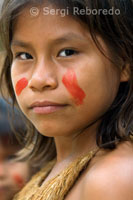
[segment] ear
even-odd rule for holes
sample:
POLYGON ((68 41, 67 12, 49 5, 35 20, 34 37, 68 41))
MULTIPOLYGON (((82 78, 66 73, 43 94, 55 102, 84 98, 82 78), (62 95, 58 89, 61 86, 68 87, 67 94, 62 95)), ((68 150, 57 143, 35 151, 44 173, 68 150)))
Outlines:
POLYGON ((126 66, 125 65, 121 71, 120 80, 120 82, 127 82, 130 78, 130 67, 128 63, 126 66))

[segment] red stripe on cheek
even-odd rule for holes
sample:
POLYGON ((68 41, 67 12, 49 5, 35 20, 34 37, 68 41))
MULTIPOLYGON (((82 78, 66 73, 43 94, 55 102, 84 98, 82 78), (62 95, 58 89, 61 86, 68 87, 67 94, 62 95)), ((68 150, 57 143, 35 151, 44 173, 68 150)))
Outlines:
POLYGON ((14 173, 13 178, 15 182, 18 186, 20 188, 22 188, 24 185, 24 181, 22 177, 18 174, 15 174, 14 173))
POLYGON ((16 90, 16 94, 19 96, 24 88, 26 88, 26 87, 28 84, 28 80, 25 78, 20 79, 18 82, 17 82, 15 90, 16 90))
POLYGON ((78 83, 75 72, 72 70, 68 70, 68 71, 63 77, 62 81, 65 86, 70 93, 73 97, 75 101, 76 105, 80 105, 83 104, 83 101, 86 95, 84 91, 78 86, 78 83))

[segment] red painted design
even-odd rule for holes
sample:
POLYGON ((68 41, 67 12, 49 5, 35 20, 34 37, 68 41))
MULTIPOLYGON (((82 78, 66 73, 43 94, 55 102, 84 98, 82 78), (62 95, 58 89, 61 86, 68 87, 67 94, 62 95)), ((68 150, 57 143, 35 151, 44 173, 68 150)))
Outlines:
POLYGON ((75 72, 73 71, 75 70, 68 70, 66 74, 63 77, 62 81, 65 86, 70 93, 73 97, 75 100, 76 105, 80 105, 83 104, 83 101, 85 97, 86 96, 84 92, 78 85, 78 83, 75 72))
POLYGON ((23 78, 19 80, 16 85, 16 94, 19 96, 24 88, 28 85, 28 80, 25 78, 23 78))
POLYGON ((13 178, 16 184, 17 184, 19 188, 22 188, 24 185, 24 181, 22 177, 18 174, 14 174, 13 178))

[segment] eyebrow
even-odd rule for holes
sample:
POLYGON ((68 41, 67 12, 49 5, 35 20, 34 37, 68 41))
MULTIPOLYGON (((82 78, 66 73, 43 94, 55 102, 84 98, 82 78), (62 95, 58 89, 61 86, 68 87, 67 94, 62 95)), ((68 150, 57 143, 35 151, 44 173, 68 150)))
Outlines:
MULTIPOLYGON (((56 39, 54 39, 53 38, 52 43, 58 44, 66 42, 73 40, 79 40, 83 42, 84 41, 86 41, 85 38, 72 32, 73 33, 68 33, 64 35, 63 36, 56 39)), ((24 42, 20 40, 14 40, 11 42, 11 46, 17 46, 27 48, 32 48, 32 45, 28 42, 24 42)))
POLYGON ((14 40, 11 42, 11 46, 17 46, 27 48, 32 48, 32 45, 30 43, 21 41, 22 40, 14 40))
POLYGON ((61 37, 56 39, 55 42, 56 43, 65 42, 73 40, 76 40, 85 41, 85 38, 79 35, 72 32, 70 33, 65 34, 63 37, 61 37))

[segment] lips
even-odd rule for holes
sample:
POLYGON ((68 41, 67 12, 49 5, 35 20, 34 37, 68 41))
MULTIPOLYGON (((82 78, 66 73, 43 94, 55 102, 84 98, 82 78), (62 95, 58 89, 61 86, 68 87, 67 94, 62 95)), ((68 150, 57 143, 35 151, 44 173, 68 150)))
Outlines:
POLYGON ((46 101, 42 101, 44 102, 35 102, 32 104, 31 105, 29 108, 32 109, 34 113, 43 114, 49 114, 57 111, 62 109, 68 105, 66 104, 61 104, 54 102, 46 101))
POLYGON ((42 102, 35 102, 32 104, 31 104, 30 108, 37 107, 41 107, 54 106, 63 106, 67 104, 61 104, 53 102, 48 101, 44 101, 42 102))

